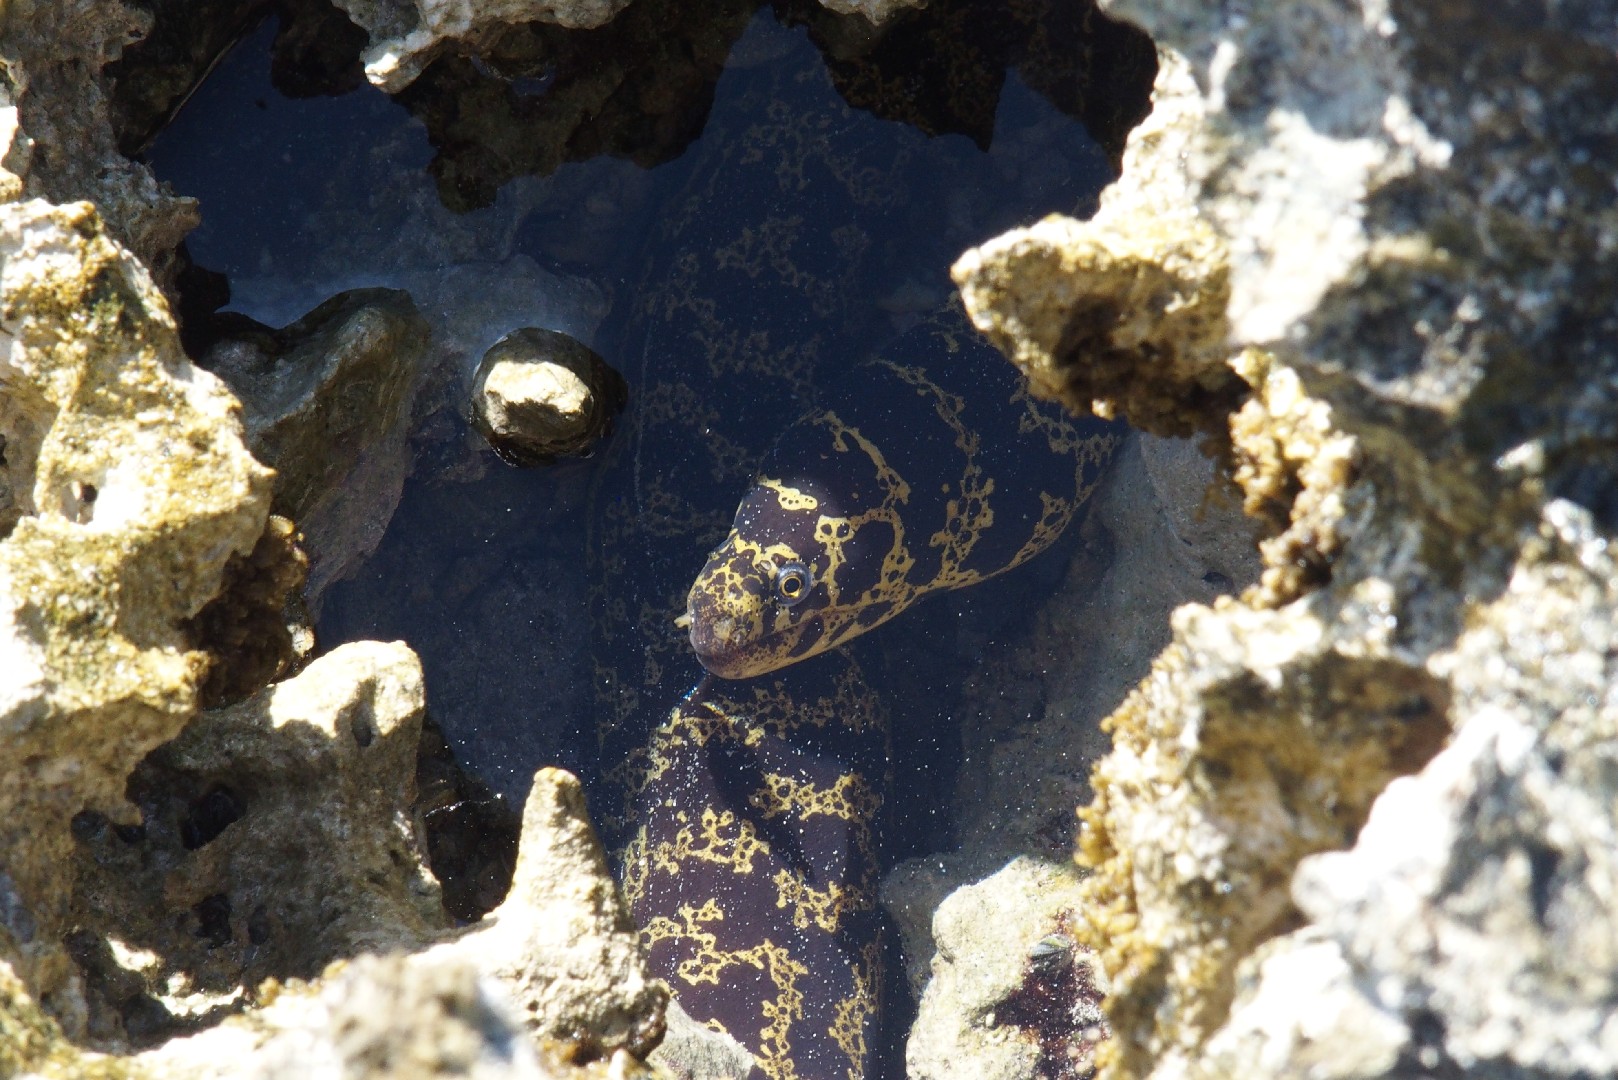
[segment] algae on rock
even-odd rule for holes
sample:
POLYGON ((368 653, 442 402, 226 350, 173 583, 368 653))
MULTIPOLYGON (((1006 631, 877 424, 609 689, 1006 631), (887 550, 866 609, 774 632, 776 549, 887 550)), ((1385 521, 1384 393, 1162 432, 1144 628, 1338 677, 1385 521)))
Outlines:
MULTIPOLYGON (((187 624, 216 595, 229 560, 249 554, 266 527, 271 475, 246 452, 236 403, 220 383, 183 357, 171 318, 146 271, 106 231, 88 203, 53 206, 38 200, 0 205, 0 328, 7 344, 0 370, 0 424, 14 518, 0 546, 0 712, 7 743, 0 765, 0 873, 28 925, 7 925, 5 949, 35 996, 51 1005, 57 992, 74 993, 59 945, 71 890, 70 819, 87 806, 123 822, 131 818, 123 787, 132 768, 149 750, 175 736, 192 713, 208 658, 192 646, 187 624)), ((59 1016, 81 1012, 64 1001, 59 1016)))
POLYGON ((1611 449, 1618 437, 1618 341, 1614 126, 1618 65, 1611 48, 1612 4, 1503 13, 1483 5, 1293 4, 1241 11, 1124 0, 1105 6, 1156 34, 1161 54, 1154 116, 1133 135, 1121 177, 1092 224, 1050 221, 969 254, 955 271, 975 320, 1047 387, 1080 406, 1096 401, 1149 430, 1196 430, 1227 464, 1265 527, 1263 580, 1236 599, 1178 611, 1172 644, 1110 723, 1117 747, 1097 768, 1081 846, 1090 911, 1084 932, 1111 976, 1110 1076, 1390 1076, 1446 1069, 1489 1075, 1604 1073, 1618 1066, 1618 1052, 1593 1018, 1609 1014, 1614 993, 1604 938, 1574 945, 1572 926, 1607 926, 1615 916, 1605 840, 1618 832, 1610 769, 1579 768, 1613 725, 1609 640, 1616 606, 1601 563, 1618 519, 1611 449))

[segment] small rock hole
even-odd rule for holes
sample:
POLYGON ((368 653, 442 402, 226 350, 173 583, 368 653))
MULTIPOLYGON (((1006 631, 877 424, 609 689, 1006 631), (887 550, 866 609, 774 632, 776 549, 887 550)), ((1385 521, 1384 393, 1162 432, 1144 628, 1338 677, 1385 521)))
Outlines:
POLYGON ((231 908, 229 897, 223 893, 216 893, 205 898, 197 903, 192 910, 198 921, 196 936, 205 941, 209 949, 216 949, 230 943, 232 936, 230 924, 231 908))
POLYGON ((196 850, 216 838, 232 823, 241 818, 245 809, 243 802, 232 790, 222 785, 215 785, 192 803, 180 825, 181 844, 188 850, 196 850))
POLYGON ((261 903, 251 911, 247 919, 246 930, 249 943, 256 946, 262 946, 270 940, 272 932, 272 924, 266 909, 261 903))

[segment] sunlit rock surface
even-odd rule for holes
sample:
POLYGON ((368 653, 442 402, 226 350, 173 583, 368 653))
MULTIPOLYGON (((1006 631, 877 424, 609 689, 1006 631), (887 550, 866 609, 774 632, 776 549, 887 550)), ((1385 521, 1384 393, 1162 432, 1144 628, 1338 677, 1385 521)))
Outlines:
POLYGON ((914 1080, 999 1080, 1038 1076, 1082 1076, 1092 1067, 1093 1049, 1105 1030, 1099 1007, 1103 985, 1095 970, 1095 958, 1072 941, 1070 921, 1077 906, 1077 874, 1072 866, 1026 858, 1015 859, 985 880, 955 891, 938 908, 933 920, 937 951, 907 1049, 906 1074, 914 1080))
POLYGON ((1107 6, 1152 31, 1163 53, 1153 117, 1133 134, 1121 179, 1090 224, 1050 220, 971 252, 955 269, 975 320, 1052 395, 1118 412, 1149 431, 1197 431, 1229 465, 1249 510, 1267 529, 1262 580, 1234 601, 1182 608, 1153 671, 1108 722, 1117 746, 1096 769, 1081 842, 1087 929, 1112 981, 1110 1076, 1594 1075, 1618 1068, 1604 1018, 1618 986, 1603 928, 1613 923, 1614 774, 1611 769, 1613 597, 1606 548, 1614 527, 1615 330, 1614 104, 1618 83, 1610 4, 1568 9, 1297 4, 1232 14, 1134 1, 1107 6))
POLYGON ((547 463, 559 457, 585 454, 610 428, 611 422, 628 395, 624 379, 592 350, 567 334, 527 326, 506 335, 485 353, 473 377, 471 409, 474 425, 506 462, 521 466, 547 463))
POLYGON ((55 206, 38 200, 0 205, 0 431, 6 447, 0 482, 7 503, 0 557, 0 823, 1 960, 15 965, 36 999, 64 995, 62 1015, 83 1014, 59 941, 69 922, 71 818, 86 807, 127 823, 133 816, 123 788, 132 768, 148 751, 177 734, 192 712, 209 663, 186 625, 215 597, 231 559, 251 553, 267 522, 270 473, 251 458, 243 443, 238 406, 219 381, 194 367, 182 354, 170 317, 144 268, 112 238, 88 203, 55 206))
POLYGON ((116 3, 59 3, 52 0, 11 0, 0 11, 0 54, 5 78, 0 79, 0 199, 42 198, 59 204, 85 199, 95 204, 109 234, 133 253, 165 288, 175 247, 199 221, 196 202, 165 191, 146 166, 120 155, 108 112, 107 87, 103 67, 146 33, 151 18, 139 9, 116 3))

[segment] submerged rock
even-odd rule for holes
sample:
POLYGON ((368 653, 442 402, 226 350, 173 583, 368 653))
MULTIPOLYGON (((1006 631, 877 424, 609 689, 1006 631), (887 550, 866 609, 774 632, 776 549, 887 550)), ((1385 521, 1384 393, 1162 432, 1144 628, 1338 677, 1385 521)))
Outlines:
POLYGON ((227 382, 244 404, 247 435, 255 456, 276 470, 274 509, 298 523, 312 563, 304 600, 316 612, 324 588, 374 551, 396 507, 411 461, 405 441, 430 330, 406 294, 397 290, 365 289, 337 294, 280 331, 254 326, 232 333, 209 350, 201 363, 227 382))
POLYGON ((1111 6, 1158 35, 1161 59, 1154 115, 1133 134, 1120 179, 1091 223, 1051 220, 978 249, 955 268, 975 320, 1054 395, 1117 412, 1148 431, 1197 432, 1226 463, 1265 532, 1262 579, 1235 599, 1182 608, 1152 672, 1108 722, 1117 746, 1096 768, 1081 843, 1086 908, 1076 936, 1097 948, 1111 981, 1109 1076, 1336 1076, 1602 1074, 1618 1066, 1604 1027, 1615 984, 1601 932, 1567 935, 1614 922, 1605 837, 1618 832, 1605 753, 1613 724, 1611 541, 1618 319, 1611 309, 1618 224, 1610 195, 1617 68, 1607 10, 1584 12, 1304 4, 1235 13, 1133 0, 1111 6))
POLYGON ((605 432, 627 398, 627 384, 596 352, 565 333, 530 327, 510 332, 485 353, 473 377, 473 417, 475 426, 502 458, 514 466, 541 464, 559 457, 585 454, 605 432))

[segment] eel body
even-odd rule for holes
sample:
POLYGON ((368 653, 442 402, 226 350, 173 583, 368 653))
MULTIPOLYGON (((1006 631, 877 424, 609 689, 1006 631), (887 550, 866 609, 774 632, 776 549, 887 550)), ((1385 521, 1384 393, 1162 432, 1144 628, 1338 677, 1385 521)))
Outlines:
POLYGON ((925 320, 864 363, 885 319, 870 301, 891 273, 895 220, 924 217, 916 199, 973 153, 963 140, 935 140, 847 108, 802 37, 780 29, 752 44, 775 60, 730 72, 703 142, 648 230, 648 252, 623 371, 631 384, 630 406, 602 459, 591 524, 596 702, 603 788, 592 796, 652 962, 689 1015, 744 1045, 770 1080, 858 1080, 874 1074, 886 943, 876 900, 883 805, 889 774, 889 704, 842 644, 896 616, 927 593, 970 585, 1031 557, 1054 541, 1089 491, 1117 435, 1108 425, 1074 421, 1025 395, 1015 370, 950 310, 925 320))
POLYGON ((1077 420, 1031 397, 1017 371, 976 335, 953 305, 905 335, 875 360, 860 366, 836 401, 793 424, 776 443, 760 476, 741 500, 727 538, 712 554, 688 592, 686 619, 693 648, 707 671, 731 679, 760 675, 832 649, 894 618, 926 594, 971 585, 1022 564, 1054 542, 1089 496, 1117 441, 1117 426, 1094 419, 1077 420))

